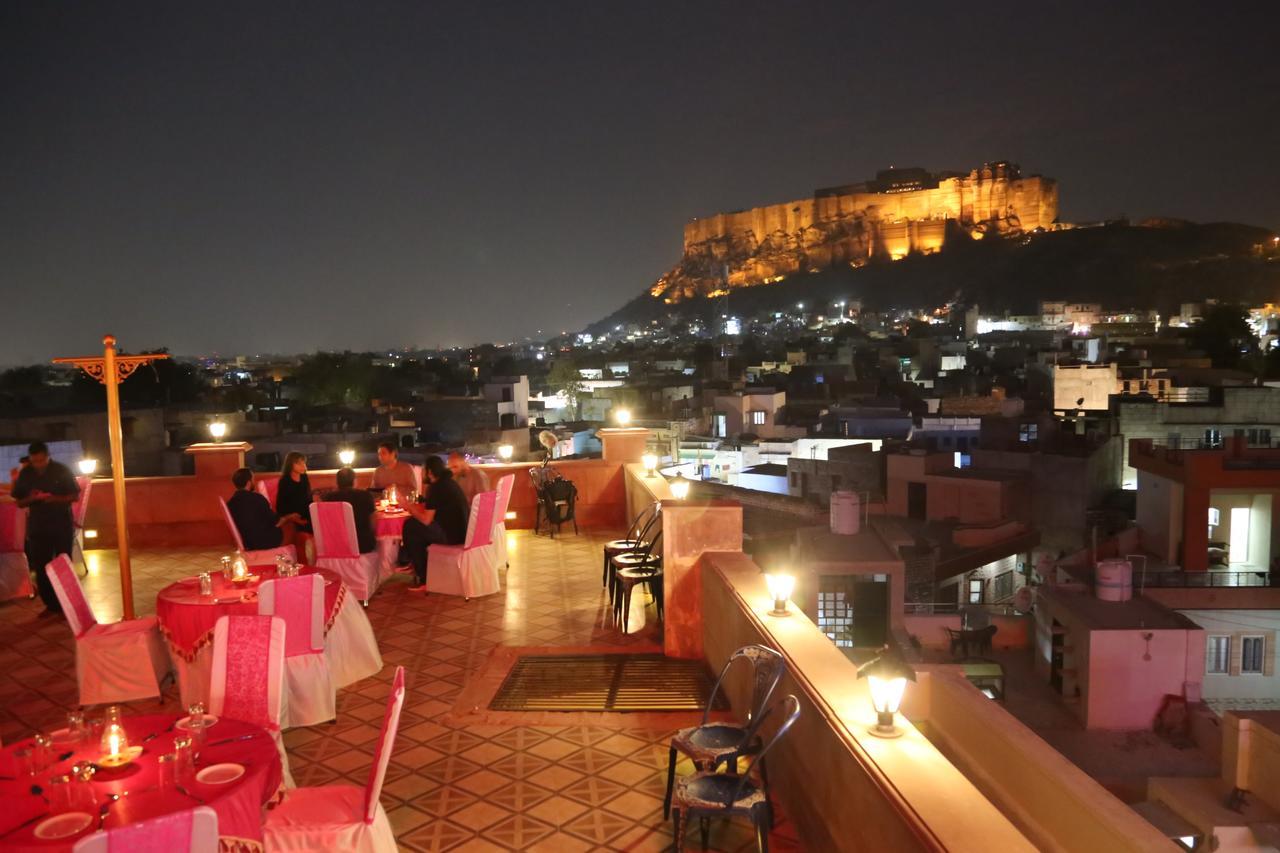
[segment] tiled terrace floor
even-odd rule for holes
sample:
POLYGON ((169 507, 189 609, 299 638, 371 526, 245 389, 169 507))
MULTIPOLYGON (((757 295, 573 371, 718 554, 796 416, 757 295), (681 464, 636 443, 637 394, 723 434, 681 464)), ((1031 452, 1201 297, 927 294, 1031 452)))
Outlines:
MULTIPOLYGON (((512 566, 505 571, 502 594, 467 602, 451 597, 410 595, 402 577, 385 585, 367 608, 386 664, 380 675, 338 692, 338 723, 288 731, 285 737, 293 772, 299 785, 364 784, 394 665, 406 666, 409 691, 383 799, 402 849, 426 851, 463 850, 665 850, 671 846, 670 824, 663 821, 661 810, 669 737, 674 728, 697 721, 689 715, 496 714, 482 709, 514 647, 544 647, 656 649, 662 639, 656 625, 626 637, 613 628, 599 580, 601 535, 563 536, 553 540, 523 531, 510 534, 512 566)), ((0 604, 0 737, 6 742, 55 725, 76 702, 73 638, 63 620, 39 617, 39 601, 0 604)), ((134 556, 135 601, 140 614, 153 613, 156 592, 168 583, 215 565, 221 550, 143 552, 134 556)), ((119 618, 118 569, 113 551, 90 552, 91 576, 83 582, 100 621, 119 618)), ((730 851, 755 849, 749 825, 718 822, 711 832, 712 849, 730 851)), ((799 850, 792 825, 782 814, 770 842, 773 850, 799 850)), ((171 687, 162 701, 166 710, 178 710, 176 691, 171 687)), ((697 849, 695 830, 686 843, 697 849)), ((155 710, 153 701, 134 706, 155 710)))

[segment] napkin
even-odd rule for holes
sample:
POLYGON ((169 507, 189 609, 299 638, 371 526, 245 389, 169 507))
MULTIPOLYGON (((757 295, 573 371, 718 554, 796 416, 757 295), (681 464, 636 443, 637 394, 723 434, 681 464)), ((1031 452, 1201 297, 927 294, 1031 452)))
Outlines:
POLYGON ((4 810, 0 812, 0 835, 6 834, 27 822, 49 810, 47 805, 41 797, 29 796, 7 797, 4 810))

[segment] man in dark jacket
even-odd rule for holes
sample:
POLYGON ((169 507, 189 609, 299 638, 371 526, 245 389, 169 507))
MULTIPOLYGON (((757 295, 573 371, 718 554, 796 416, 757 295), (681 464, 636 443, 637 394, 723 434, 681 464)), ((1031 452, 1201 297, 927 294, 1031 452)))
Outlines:
POLYGON ((28 509, 25 549, 30 569, 36 573, 38 592, 49 614, 60 614, 62 609, 46 571, 46 565, 61 553, 71 555, 74 537, 72 506, 79 496, 79 487, 72 472, 64 464, 51 460, 46 443, 37 441, 29 445, 28 464, 21 469, 13 486, 12 495, 18 505, 28 509))
POLYGON ((412 517, 405 521, 402 536, 405 549, 413 566, 417 583, 410 591, 426 592, 427 549, 433 544, 459 545, 465 541, 470 511, 470 507, 460 487, 453 481, 452 473, 439 457, 431 456, 426 459, 425 474, 429 485, 426 496, 419 503, 406 506, 412 517))
POLYGON ((361 554, 373 552, 377 546, 374 521, 375 511, 373 496, 368 490, 355 488, 356 473, 353 468, 345 467, 336 471, 335 480, 337 488, 325 496, 324 501, 344 501, 352 506, 359 550, 361 554))
POLYGON ((250 468, 240 468, 233 473, 232 482, 236 490, 226 504, 246 550, 267 550, 279 547, 284 539, 280 528, 281 522, 267 499, 253 489, 253 476, 250 468))

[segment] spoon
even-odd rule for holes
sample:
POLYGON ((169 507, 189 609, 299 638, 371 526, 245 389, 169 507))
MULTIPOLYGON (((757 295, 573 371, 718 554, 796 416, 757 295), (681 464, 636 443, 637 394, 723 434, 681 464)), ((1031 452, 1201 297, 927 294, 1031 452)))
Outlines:
POLYGON ((104 824, 106 818, 112 805, 121 798, 120 794, 113 793, 108 795, 107 799, 102 805, 99 810, 99 814, 98 829, 101 830, 104 824))

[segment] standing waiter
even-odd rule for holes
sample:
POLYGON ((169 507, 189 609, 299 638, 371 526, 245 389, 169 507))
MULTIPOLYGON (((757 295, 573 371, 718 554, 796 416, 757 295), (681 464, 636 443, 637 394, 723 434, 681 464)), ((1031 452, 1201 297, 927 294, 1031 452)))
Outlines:
POLYGON ((60 554, 71 554, 74 537, 72 506, 79 496, 79 487, 70 469, 50 458, 46 443, 37 441, 30 444, 28 452, 28 465, 22 469, 12 490, 12 495, 19 506, 28 508, 28 514, 25 550, 30 567, 36 574, 38 592, 46 608, 46 614, 61 614, 62 608, 46 572, 46 565, 60 554))

